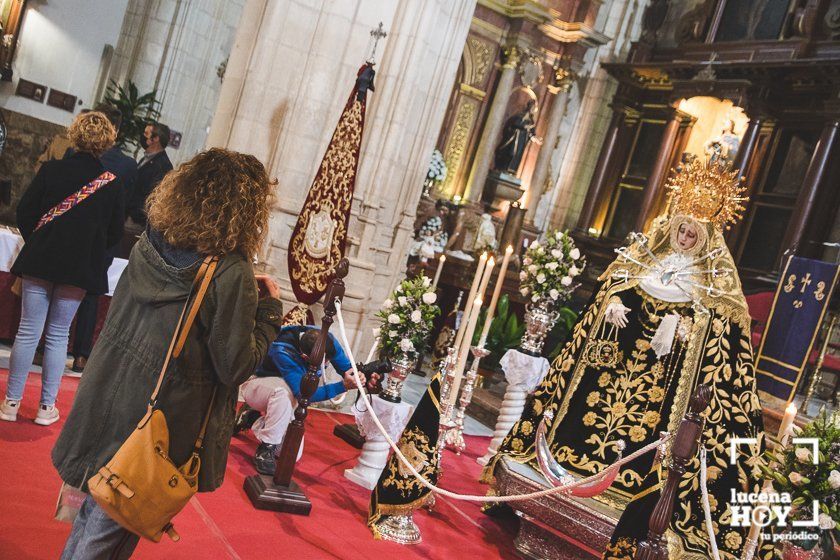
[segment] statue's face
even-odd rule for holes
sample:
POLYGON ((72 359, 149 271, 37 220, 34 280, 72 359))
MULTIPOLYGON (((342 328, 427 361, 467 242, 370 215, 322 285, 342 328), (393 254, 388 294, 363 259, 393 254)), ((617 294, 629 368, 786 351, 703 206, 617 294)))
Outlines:
POLYGON ((695 225, 687 222, 683 222, 679 226, 677 238, 677 242, 680 248, 684 251, 689 251, 696 245, 698 238, 698 233, 695 225))

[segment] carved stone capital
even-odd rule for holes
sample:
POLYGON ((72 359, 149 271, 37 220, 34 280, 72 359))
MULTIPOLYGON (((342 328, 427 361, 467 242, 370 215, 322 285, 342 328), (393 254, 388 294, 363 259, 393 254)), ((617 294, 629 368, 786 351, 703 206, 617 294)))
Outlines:
POLYGON ((523 51, 518 45, 510 45, 503 48, 503 61, 502 68, 509 69, 515 69, 519 64, 523 55, 523 51))
POLYGON ((578 77, 577 73, 571 68, 571 58, 568 56, 562 56, 556 63, 552 70, 551 82, 548 86, 548 91, 555 95, 562 92, 568 92, 578 77))

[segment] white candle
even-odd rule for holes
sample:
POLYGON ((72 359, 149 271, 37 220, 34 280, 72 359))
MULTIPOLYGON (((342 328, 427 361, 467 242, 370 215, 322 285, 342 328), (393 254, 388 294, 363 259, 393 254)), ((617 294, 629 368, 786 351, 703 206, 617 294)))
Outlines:
POLYGON ((786 408, 784 416, 780 425, 779 431, 777 436, 781 443, 782 447, 786 447, 791 428, 797 414, 797 408, 793 402, 790 402, 786 408))
POLYGON ((446 260, 445 254, 441 254, 439 261, 433 280, 431 287, 431 291, 435 291, 438 284, 439 278, 440 278, 443 266, 446 260))
POLYGON ((380 336, 376 336, 373 342, 373 344, 370 350, 366 360, 364 363, 369 363, 372 359, 379 345, 380 340, 380 336))
POLYGON ((497 281, 489 306, 487 310, 487 314, 480 339, 479 346, 484 347, 500 296, 509 262, 513 251, 513 246, 508 244, 497 279, 497 281))
POLYGON ((486 252, 481 254, 471 288, 466 301, 465 308, 456 336, 453 348, 457 351, 460 348, 471 310, 469 302, 473 301, 478 289, 488 256, 486 252))
POLYGON ((466 342, 471 340, 475 330, 480 309, 482 303, 481 299, 476 298, 473 302, 473 305, 468 309, 469 315, 469 323, 465 330, 464 345, 463 343, 455 366, 454 375, 448 398, 448 404, 453 407, 456 403, 460 385, 470 348, 470 345, 466 342))
POLYGON ((480 285, 476 297, 478 299, 483 300, 493 269, 495 265, 495 259, 491 256, 487 261, 480 285))

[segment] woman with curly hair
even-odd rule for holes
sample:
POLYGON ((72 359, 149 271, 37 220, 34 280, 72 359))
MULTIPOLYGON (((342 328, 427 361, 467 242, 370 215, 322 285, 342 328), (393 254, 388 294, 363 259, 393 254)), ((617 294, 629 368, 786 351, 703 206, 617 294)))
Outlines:
POLYGON ((55 403, 66 361, 70 325, 86 292, 107 293, 107 281, 100 268, 106 249, 119 241, 123 232, 124 195, 120 180, 106 172, 98 157, 115 143, 116 131, 105 115, 99 112, 88 112, 78 115, 67 131, 74 152, 63 159, 44 162, 17 206, 17 223, 25 243, 12 268, 12 272, 21 277, 22 314, 10 359, 10 370, 5 397, 0 409, 0 420, 16 421, 29 371, 38 344, 43 333, 45 341, 40 405, 34 420, 36 424, 47 426, 60 419, 55 403))
MULTIPOLYGON (((71 411, 51 455, 62 480, 87 492, 87 481, 109 461, 144 416, 177 323, 199 267, 206 255, 221 258, 180 356, 169 365, 156 404, 165 415, 169 429, 169 457, 177 466, 186 463, 210 406, 208 426, 199 457, 198 492, 214 491, 223 481, 233 425, 239 385, 251 375, 278 334, 283 317, 278 285, 268 277, 255 275, 251 264, 267 231, 274 182, 270 181, 262 164, 254 156, 210 148, 167 175, 148 199, 148 226, 132 250, 129 263, 118 284, 105 325, 89 359, 71 411)), ((140 538, 111 520, 91 497, 87 497, 75 521, 61 559, 129 558, 140 538)))

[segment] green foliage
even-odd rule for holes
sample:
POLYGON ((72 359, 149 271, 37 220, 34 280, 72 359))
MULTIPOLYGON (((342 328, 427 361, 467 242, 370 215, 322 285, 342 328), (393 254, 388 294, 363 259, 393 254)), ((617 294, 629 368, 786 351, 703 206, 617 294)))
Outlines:
POLYGON ((156 90, 140 95, 136 84, 129 80, 124 88, 112 80, 105 94, 104 101, 116 107, 122 115, 122 122, 116 143, 124 149, 132 149, 136 154, 140 147, 139 140, 143 133, 146 126, 157 121, 160 117, 159 102, 156 98, 156 90))
POLYGON ((548 356, 549 361, 553 362, 560 353, 568 340, 569 335, 577 320, 578 314, 572 309, 566 306, 557 309, 558 317, 552 329, 547 336, 546 340, 547 344, 554 343, 554 345, 548 356))
MULTIPOLYGON (((824 412, 803 428, 797 437, 818 439, 819 464, 814 466, 809 446, 789 444, 785 449, 764 452, 770 466, 760 466, 765 477, 773 482, 776 491, 789 493, 794 507, 789 519, 798 520, 809 520, 812 515, 812 504, 815 499, 819 502, 821 523, 828 525, 830 520, 835 520, 832 528, 824 527, 820 532, 820 541, 794 541, 795 544, 806 550, 813 548, 818 542, 822 543, 823 550, 831 550, 831 532, 840 540, 840 506, 840 437, 840 416, 836 412, 830 416, 824 412)), ((819 529, 815 527, 807 529, 811 532, 819 529)))
MULTIPOLYGON (((489 329, 485 348, 490 351, 489 355, 482 359, 481 368, 496 370, 499 366, 499 362, 506 351, 519 345, 521 338, 525 331, 525 326, 510 309, 510 304, 508 295, 502 295, 498 302, 497 309, 489 329)), ((472 342, 473 346, 478 343, 486 318, 486 309, 481 309, 475 333, 472 342)))

